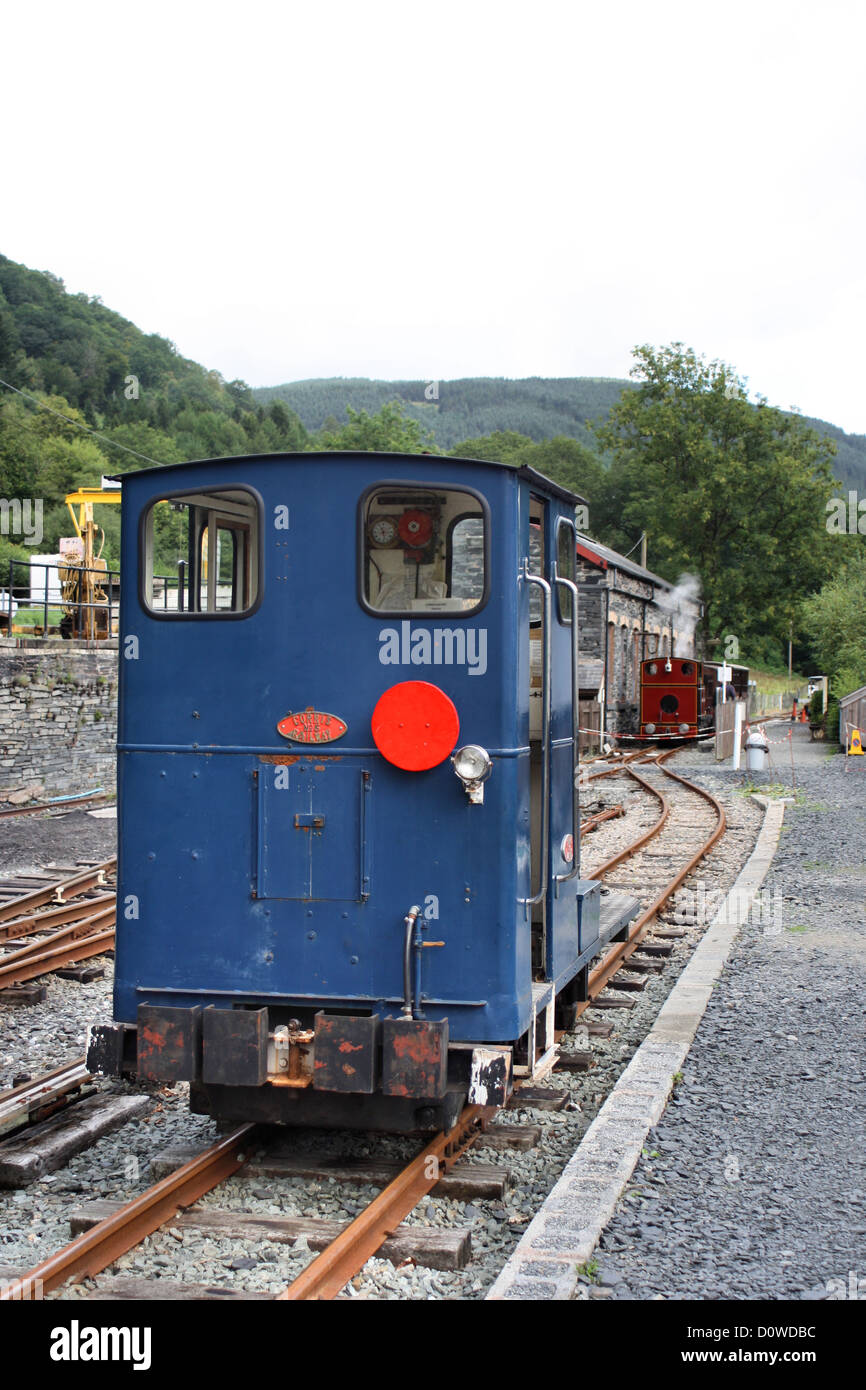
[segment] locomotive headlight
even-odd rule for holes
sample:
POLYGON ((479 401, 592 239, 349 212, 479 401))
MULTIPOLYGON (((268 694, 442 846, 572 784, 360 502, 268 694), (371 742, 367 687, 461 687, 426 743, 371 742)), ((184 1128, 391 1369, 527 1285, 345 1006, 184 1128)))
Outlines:
POLYGON ((488 778, 492 770, 492 761, 486 750, 477 745, 466 745, 453 754, 451 760, 456 774, 461 781, 472 803, 479 804, 483 802, 483 784, 488 778))
POLYGON ((689 732, 689 725, 686 723, 681 723, 679 726, 679 733, 685 734, 689 732))
POLYGON ((645 728, 646 734, 651 735, 655 733, 656 727, 654 723, 646 723, 645 728))

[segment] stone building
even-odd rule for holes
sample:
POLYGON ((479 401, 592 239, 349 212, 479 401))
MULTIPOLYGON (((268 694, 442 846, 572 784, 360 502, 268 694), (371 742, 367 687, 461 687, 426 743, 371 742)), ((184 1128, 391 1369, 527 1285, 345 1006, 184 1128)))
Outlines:
POLYGON ((702 608, 693 579, 675 586, 626 557, 585 536, 579 534, 577 563, 580 598, 580 665, 601 678, 594 694, 584 687, 581 692, 582 698, 599 700, 602 730, 607 734, 626 734, 638 732, 640 661, 653 655, 696 656, 695 635, 702 608))

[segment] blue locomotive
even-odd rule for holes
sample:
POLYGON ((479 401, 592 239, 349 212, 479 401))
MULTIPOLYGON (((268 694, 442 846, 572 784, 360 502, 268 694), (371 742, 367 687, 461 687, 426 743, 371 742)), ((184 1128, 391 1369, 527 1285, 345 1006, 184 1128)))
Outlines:
POLYGON ((504 1104, 516 1076, 540 1075, 555 1059, 554 1027, 566 1026, 586 992, 589 962, 635 913, 636 903, 580 877, 578 770, 578 604, 574 494, 528 469, 427 455, 308 453, 220 459, 135 472, 124 477, 118 752, 119 863, 114 1024, 91 1029, 87 1060, 94 1071, 135 1073, 149 1082, 188 1080, 193 1109, 225 1119, 410 1131, 449 1128, 464 1103, 504 1104))

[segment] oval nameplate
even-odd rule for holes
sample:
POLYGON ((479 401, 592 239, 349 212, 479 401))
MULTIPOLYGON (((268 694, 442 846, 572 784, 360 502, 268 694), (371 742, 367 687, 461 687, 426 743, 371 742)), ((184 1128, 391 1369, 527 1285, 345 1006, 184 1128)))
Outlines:
POLYGON ((302 711, 291 712, 278 722, 277 729, 282 736, 292 741, 307 744, 319 744, 331 742, 343 736, 347 730, 347 724, 337 716, 308 707, 302 711))

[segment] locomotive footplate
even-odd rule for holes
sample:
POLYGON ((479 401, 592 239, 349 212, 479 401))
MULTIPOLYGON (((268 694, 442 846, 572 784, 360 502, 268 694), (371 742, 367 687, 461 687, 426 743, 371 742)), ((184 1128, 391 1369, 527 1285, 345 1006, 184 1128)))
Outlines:
POLYGON ((640 912, 640 902, 632 896, 614 890, 602 891, 600 910, 599 937, 601 944, 624 938, 629 925, 640 912))

